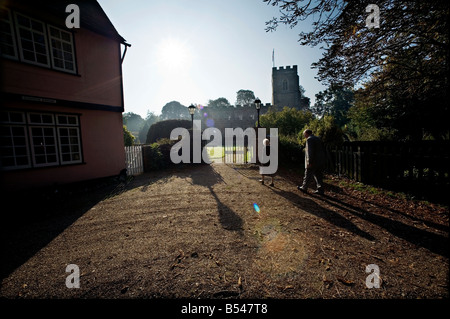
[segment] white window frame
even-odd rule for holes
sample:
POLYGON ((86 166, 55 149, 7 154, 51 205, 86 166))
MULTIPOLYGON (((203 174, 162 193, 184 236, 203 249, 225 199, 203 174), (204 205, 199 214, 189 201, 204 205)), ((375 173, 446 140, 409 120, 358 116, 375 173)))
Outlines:
MULTIPOLYGON (((41 126, 35 125, 30 125, 29 127, 30 143, 33 163, 34 167, 39 167, 54 166, 59 165, 58 150, 57 137, 55 127, 53 126, 39 125, 41 126), (41 156, 41 154, 36 154, 35 152, 35 148, 39 146, 34 144, 34 137, 32 131, 34 129, 51 129, 53 133, 52 137, 54 142, 54 144, 50 145, 44 145, 45 148, 51 146, 55 147, 55 153, 50 154, 44 153, 45 158, 45 163, 37 163, 36 160, 36 156, 41 156), (48 162, 47 160, 47 156, 50 155, 55 155, 55 161, 53 162, 48 162)), ((45 135, 42 137, 50 137, 45 135)))
MULTIPOLYGON (((76 63, 74 45, 73 37, 72 33, 51 25, 47 25, 48 32, 49 36, 49 45, 51 57, 52 66, 54 69, 75 74, 76 72, 76 63), (54 46, 53 48, 52 40, 60 41, 61 43, 65 43, 71 46, 71 51, 69 52, 72 56, 72 60, 68 61, 73 64, 73 69, 67 69, 65 66, 65 62, 67 62, 64 57, 64 50, 62 49, 63 58, 62 60, 64 67, 62 68, 55 65, 55 59, 60 59, 56 57, 55 57, 53 52, 54 46), (60 32, 60 33, 64 33, 68 35, 71 41, 67 41, 61 38, 56 38, 58 37, 52 36, 51 28, 52 30, 52 28, 60 32)), ((58 49, 59 51, 59 48, 55 48, 58 49)))
MULTIPOLYGON (((83 163, 83 150, 81 136, 81 131, 79 114, 72 114, 31 111, 23 111, 7 110, 1 112, 7 115, 1 117, 0 124, 1 127, 7 127, 10 131, 7 137, 15 138, 10 128, 15 127, 22 127, 25 138, 25 144, 17 147, 26 147, 26 157, 28 161, 27 165, 1 166, 0 170, 4 171, 28 168, 50 167, 63 166, 71 164, 79 164, 83 163), (43 144, 44 150, 44 154, 36 154, 36 148, 40 146, 35 144, 35 137, 40 137, 44 138, 43 144), (43 134, 38 136, 33 135, 33 129, 50 129, 52 133, 48 135, 43 134), (36 160, 38 156, 45 156, 45 163, 39 163, 36 160), (49 162, 47 156, 55 156, 55 161, 49 162), (64 128, 68 130, 67 136, 60 134, 64 128), (46 144, 45 138, 52 138, 52 143, 46 144), (48 147, 54 147, 54 153, 48 153, 48 147), (70 154, 70 160, 64 160, 64 155, 70 154), (75 130, 76 134, 70 136, 70 130, 75 130), (68 147, 68 152, 63 152, 63 147, 68 147), (16 116, 12 117, 11 113, 16 113, 16 116), (17 114, 21 115, 20 121, 17 114), (67 138, 65 144, 63 138, 67 138), (73 159, 74 155, 79 159, 73 159)), ((9 145, 0 145, 0 151, 4 148, 12 148, 15 165, 17 163, 14 146, 14 141, 9 145)), ((6 159, 12 156, 5 156, 6 159)), ((23 154, 18 156, 24 157, 23 154)))
POLYGON ((7 16, 7 19, 2 18, 1 21, 9 25, 10 34, 9 34, 12 38, 12 43, 10 44, 7 45, 13 45, 14 55, 10 55, 6 54, 3 52, 1 52, 1 56, 4 57, 16 60, 18 60, 18 52, 16 40, 15 31, 13 20, 13 17, 10 10, 5 8, 0 9, 5 11, 7 16))
MULTIPOLYGON (((14 139, 12 141, 12 145, 11 147, 14 155, 12 156, 14 160, 14 165, 6 166, 2 166, 1 169, 4 170, 11 170, 29 168, 31 167, 31 161, 29 149, 28 145, 29 145, 27 130, 26 125, 19 125, 11 123, 2 123, 1 125, 2 127, 6 127, 10 130, 12 130, 12 128, 16 128, 19 127, 23 129, 25 141, 25 145, 24 145, 20 147, 25 147, 26 151, 26 156, 22 156, 22 157, 26 157, 27 159, 28 164, 22 165, 17 165, 16 147, 14 144, 14 139)), ((3 152, 2 148, 7 148, 7 146, 1 146, 0 148, 0 152, 3 152)), ((11 131, 11 137, 14 138, 14 135, 13 135, 11 131)))
POLYGON ((79 117, 77 115, 65 114, 56 114, 56 122, 58 126, 73 126, 78 127, 79 125, 78 121, 79 117), (74 118, 76 123, 75 124, 71 124, 67 122, 68 123, 61 123, 60 121, 60 117, 66 117, 67 119, 70 118, 74 118))
MULTIPOLYGON (((21 61, 32 64, 40 66, 50 67, 50 61, 49 48, 47 34, 46 30, 47 30, 45 23, 39 20, 34 19, 26 15, 14 11, 15 17, 15 21, 16 29, 18 40, 18 45, 20 57, 21 61), (33 35, 33 32, 38 33, 44 37, 44 45, 45 49, 46 63, 43 63, 36 61, 29 60, 24 58, 24 50, 22 46, 22 42, 21 29, 31 32, 33 35), (28 19, 37 23, 41 24, 43 32, 35 30, 31 27, 29 28, 19 25, 18 18, 19 20, 19 16, 28 19)), ((35 59, 37 61, 36 55, 37 53, 35 47, 35 43, 34 38, 32 42, 34 51, 29 51, 34 53, 35 59)), ((28 51, 30 50, 25 50, 28 51)))
POLYGON ((58 126, 57 129, 58 133, 59 155, 61 163, 61 165, 71 164, 82 163, 82 155, 81 144, 80 131, 78 126, 58 126), (77 143, 72 144, 70 138, 71 140, 71 136, 69 135, 66 137, 70 140, 68 144, 64 143, 63 145, 62 140, 61 129, 72 130, 76 130, 76 135, 77 143), (69 161, 63 159, 63 155, 68 155, 66 154, 70 154, 71 160, 67 160, 69 161), (75 154, 78 153, 79 157, 79 159, 77 160, 73 160, 72 158, 74 154, 75 154), (63 154, 63 146, 69 147, 70 151, 68 152, 64 152, 63 154), (73 152, 72 150, 72 146, 76 146, 78 147, 78 151, 77 152, 73 152))
POLYGON ((43 126, 50 125, 54 125, 55 121, 53 114, 49 113, 31 112, 27 112, 27 114, 28 124, 33 125, 43 126), (40 117, 41 121, 36 122, 32 121, 31 116, 33 115, 37 115, 40 117), (51 117, 52 121, 50 122, 45 122, 45 124, 42 120, 42 116, 47 116, 51 117))

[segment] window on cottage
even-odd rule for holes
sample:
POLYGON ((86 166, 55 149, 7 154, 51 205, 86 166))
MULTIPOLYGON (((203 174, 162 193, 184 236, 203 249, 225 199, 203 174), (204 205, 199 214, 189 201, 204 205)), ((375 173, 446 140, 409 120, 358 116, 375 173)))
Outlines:
POLYGON ((17 12, 13 12, 7 9, 0 8, 0 56, 10 58, 37 65, 71 73, 76 73, 75 52, 73 34, 63 29, 50 25, 17 12))
POLYGON ((27 112, 6 111, 0 113, 0 166, 2 170, 61 165, 80 163, 82 162, 82 150, 80 134, 79 119, 79 115, 27 112))
POLYGON ((57 165, 58 161, 56 145, 56 136, 54 127, 39 127, 33 126, 29 128, 30 132, 31 140, 31 146, 33 157, 33 162, 36 167, 44 166, 57 165))
POLYGON ((11 13, 8 9, 0 8, 0 56, 6 57, 14 59, 18 59, 16 45, 11 13))
POLYGON ((81 148, 80 143, 79 128, 72 128, 58 127, 58 132, 60 144, 60 150, 61 162, 65 164, 72 163, 81 163, 81 148))
POLYGON ((2 112, 0 119, 0 168, 26 168, 30 167, 30 158, 28 148, 28 143, 26 131, 25 120, 22 112, 2 112))
POLYGON ((20 14, 16 12, 16 29, 19 41, 19 49, 21 60, 34 64, 49 67, 50 65, 48 56, 47 39, 44 23, 20 14))
POLYGON ((71 33, 58 28, 52 26, 48 26, 49 31, 51 48, 52 64, 53 68, 64 71, 75 73, 75 58, 73 40, 71 33))

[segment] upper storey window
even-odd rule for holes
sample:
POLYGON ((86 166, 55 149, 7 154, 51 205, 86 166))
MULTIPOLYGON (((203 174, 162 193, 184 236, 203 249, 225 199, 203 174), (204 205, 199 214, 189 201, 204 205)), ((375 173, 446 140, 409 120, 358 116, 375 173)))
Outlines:
POLYGON ((16 28, 19 41, 19 49, 21 60, 34 64, 45 66, 49 66, 48 46, 44 23, 27 17, 23 15, 16 13, 16 28))
POLYGON ((15 35, 12 21, 12 16, 10 11, 2 8, 0 8, 0 55, 6 57, 14 59, 18 59, 17 50, 15 35))
POLYGON ((0 14, 0 56, 40 66, 71 73, 76 73, 76 66, 74 45, 74 41, 72 33, 22 14, 17 12, 12 13, 9 9, 1 9, 0 14))
POLYGON ((58 28, 52 26, 48 26, 50 38, 51 51, 52 59, 52 64, 53 68, 64 71, 75 73, 75 67, 74 48, 72 35, 71 33, 58 28))

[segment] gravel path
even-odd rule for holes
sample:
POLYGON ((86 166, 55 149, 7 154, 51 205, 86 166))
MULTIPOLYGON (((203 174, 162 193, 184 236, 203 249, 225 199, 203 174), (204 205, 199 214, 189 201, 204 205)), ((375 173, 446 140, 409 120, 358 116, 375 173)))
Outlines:
POLYGON ((140 175, 105 192, 105 187, 76 193, 65 198, 49 217, 42 220, 37 218, 19 226, 3 228, 2 234, 2 281, 0 296, 7 299, 26 298, 209 298, 348 299, 448 298, 448 237, 448 223, 420 225, 412 219, 398 214, 389 216, 378 208, 364 210, 346 206, 329 195, 323 198, 299 193, 295 188, 298 177, 275 176, 275 187, 261 185, 257 171, 251 168, 243 169, 221 164, 177 168, 140 175), (66 272, 67 265, 76 265, 80 273, 79 288, 68 288, 66 280, 77 274, 66 272), (366 273, 366 266, 376 264, 381 276, 374 278, 374 269, 366 273), (369 288, 366 281, 369 275, 370 283, 376 287, 369 288))

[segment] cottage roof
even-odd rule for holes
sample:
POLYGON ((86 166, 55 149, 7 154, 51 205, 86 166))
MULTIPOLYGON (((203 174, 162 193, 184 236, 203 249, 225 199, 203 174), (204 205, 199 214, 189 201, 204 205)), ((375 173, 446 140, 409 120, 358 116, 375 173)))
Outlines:
POLYGON ((100 5, 96 0, 79 0, 75 1, 71 0, 46 0, 42 1, 28 0, 15 0, 12 4, 18 8, 26 9, 28 11, 34 11, 43 12, 54 17, 65 20, 70 13, 66 13, 66 7, 70 4, 77 4, 80 10, 80 27, 87 29, 117 41, 126 45, 126 40, 120 35, 100 5))

